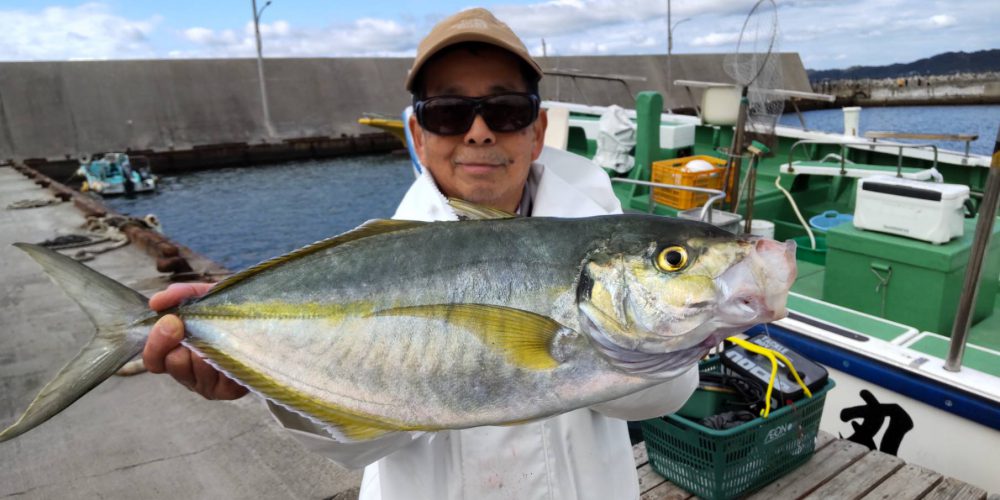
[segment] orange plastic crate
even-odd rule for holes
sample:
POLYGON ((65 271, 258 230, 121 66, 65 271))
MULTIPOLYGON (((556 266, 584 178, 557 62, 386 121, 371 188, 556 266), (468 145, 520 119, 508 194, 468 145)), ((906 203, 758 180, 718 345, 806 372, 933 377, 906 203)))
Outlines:
MULTIPOLYGON (((703 155, 692 156, 653 162, 651 182, 721 190, 726 161, 715 157, 703 155), (715 166, 712 170, 696 172, 685 172, 683 167, 689 162, 697 159, 704 160, 715 166)), ((702 206, 708 200, 708 194, 676 189, 653 188, 653 200, 660 204, 683 210, 702 206)))

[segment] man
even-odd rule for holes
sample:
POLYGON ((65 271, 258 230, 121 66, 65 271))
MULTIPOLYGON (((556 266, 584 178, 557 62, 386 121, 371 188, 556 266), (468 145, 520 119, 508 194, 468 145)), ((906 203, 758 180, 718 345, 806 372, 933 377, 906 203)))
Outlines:
MULTIPOLYGON (((588 161, 560 159, 558 168, 535 163, 542 151, 547 115, 539 109, 538 82, 543 73, 513 32, 484 9, 471 9, 441 21, 421 43, 405 87, 413 92, 415 113, 408 123, 418 156, 426 168, 404 197, 394 217, 415 220, 455 220, 456 216, 447 203, 446 196, 529 216, 579 217, 622 212, 605 173, 588 161)), ((299 415, 270 404, 274 417, 308 448, 351 468, 367 465, 361 491, 361 499, 562 498, 620 499, 638 497, 638 486, 625 419, 648 418, 675 410, 688 398, 698 379, 695 369, 676 379, 619 400, 535 422, 509 427, 485 427, 413 436, 405 432, 370 442, 346 444, 336 442, 320 428, 299 415)), ((176 317, 166 316, 155 325, 143 354, 148 368, 155 373, 168 372, 183 384, 207 398, 231 399, 243 396, 246 390, 213 370, 205 362, 178 345, 184 327, 176 317)), ((152 297, 150 306, 160 311, 189 296, 204 293, 210 286, 175 286, 152 297)))

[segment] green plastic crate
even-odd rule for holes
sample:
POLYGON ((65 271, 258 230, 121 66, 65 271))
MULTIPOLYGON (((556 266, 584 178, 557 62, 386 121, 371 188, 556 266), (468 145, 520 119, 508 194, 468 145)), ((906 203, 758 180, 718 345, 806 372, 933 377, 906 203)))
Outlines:
MULTIPOLYGON (((826 386, 809 398, 773 411, 767 419, 759 418, 728 430, 713 430, 678 415, 669 415, 661 418, 642 421, 641 426, 650 462, 654 470, 679 487, 706 499, 728 499, 738 497, 769 484, 808 460, 813 455, 826 393, 836 385, 829 378, 826 386)), ((717 357, 701 363, 701 372, 720 372, 723 368, 717 357)))

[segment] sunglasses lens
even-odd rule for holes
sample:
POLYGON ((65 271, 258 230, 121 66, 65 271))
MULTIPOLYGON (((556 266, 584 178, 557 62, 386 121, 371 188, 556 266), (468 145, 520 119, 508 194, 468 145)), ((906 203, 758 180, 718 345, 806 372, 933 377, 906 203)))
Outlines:
POLYGON ((482 115, 490 129, 496 132, 511 132, 523 129, 531 124, 537 116, 534 101, 529 95, 514 94, 492 96, 482 104, 482 115))
POLYGON ((452 135, 464 133, 471 127, 475 117, 475 106, 474 102, 459 98, 452 98, 444 97, 427 100, 423 104, 421 125, 430 132, 440 135, 452 135))
POLYGON ((529 126, 537 116, 537 100, 526 94, 502 94, 483 98, 443 97, 434 97, 422 102, 419 116, 422 127, 437 135, 450 135, 463 134, 471 128, 478 110, 489 128, 495 132, 513 132, 529 126))

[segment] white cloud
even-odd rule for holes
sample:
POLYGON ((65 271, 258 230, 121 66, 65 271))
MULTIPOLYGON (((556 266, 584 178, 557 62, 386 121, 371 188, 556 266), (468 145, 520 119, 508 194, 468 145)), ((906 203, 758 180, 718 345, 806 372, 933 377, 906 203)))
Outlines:
POLYGON ((936 15, 929 18, 929 23, 935 27, 946 27, 955 25, 957 22, 956 18, 950 15, 936 15))
MULTIPOLYGON (((390 56, 413 55, 418 39, 414 28, 392 20, 369 18, 362 18, 351 23, 319 29, 300 29, 283 20, 260 24, 263 52, 269 57, 325 57, 348 56, 390 56)), ((171 53, 171 57, 249 57, 255 54, 255 45, 253 23, 248 21, 240 33, 230 30, 212 30, 204 28, 190 28, 183 32, 184 38, 193 44, 194 48, 187 50, 176 50, 171 53)))
POLYGON ((700 36, 695 38, 691 41, 691 45, 695 47, 718 47, 718 46, 735 44, 739 40, 740 34, 738 33, 709 33, 708 35, 700 36))
POLYGON ((156 57, 156 53, 148 39, 162 19, 158 17, 142 20, 127 19, 114 14, 107 5, 100 3, 88 3, 74 7, 48 7, 37 11, 15 10, 0 10, 0 60, 67 60, 145 58, 156 57))
MULTIPOLYGON (((839 67, 909 61, 948 50, 977 50, 996 46, 996 37, 988 22, 1000 16, 1000 2, 993 0, 963 2, 960 10, 945 0, 777 0, 781 35, 780 50, 799 52, 809 68, 839 67)), ((113 12, 110 2, 33 10, 0 10, 0 60, 83 59, 168 57, 173 58, 254 57, 255 45, 252 23, 239 21, 227 26, 166 26, 160 18, 129 19, 113 12)), ((541 54, 541 41, 544 37, 549 55, 666 53, 666 1, 662 0, 537 0, 527 5, 502 4, 511 0, 495 0, 483 3, 520 35, 534 54, 541 54)), ((361 18, 323 27, 304 27, 293 17, 260 25, 265 57, 412 56, 420 39, 434 23, 452 12, 435 12, 432 2, 412 15, 361 18)), ((673 22, 677 24, 674 39, 674 53, 734 52, 744 20, 756 0, 672 0, 673 22)), ((269 11, 269 20, 281 14, 269 11)))
MULTIPOLYGON (((622 26, 659 19, 658 31, 666 31, 666 2, 653 0, 552 0, 528 5, 501 5, 490 8, 496 16, 511 26, 516 33, 525 38, 552 37, 568 34, 582 35, 581 40, 587 38, 583 33, 589 30, 612 26, 622 26)), ((693 19, 700 15, 724 16, 748 12, 754 2, 749 0, 674 0, 672 7, 672 21, 676 23, 686 18, 693 19)), ((595 47, 601 42, 592 42, 595 47)))

